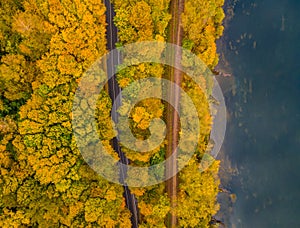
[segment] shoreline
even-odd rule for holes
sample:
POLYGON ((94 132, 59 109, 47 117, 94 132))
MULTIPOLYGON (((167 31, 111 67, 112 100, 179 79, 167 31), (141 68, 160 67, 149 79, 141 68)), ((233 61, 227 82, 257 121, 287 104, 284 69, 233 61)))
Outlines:
MULTIPOLYGON (((218 175, 220 180, 220 191, 217 197, 217 201, 220 206, 220 208, 216 214, 215 218, 221 221, 225 224, 225 227, 236 227, 231 220, 234 214, 234 210, 233 210, 237 197, 235 193, 231 190, 231 184, 234 179, 239 173, 237 166, 237 164, 233 164, 231 157, 230 159, 230 154, 227 149, 223 142, 222 148, 216 158, 216 159, 220 161, 220 166, 218 175), (222 189, 229 190, 222 193, 222 189)), ((223 21, 224 30, 222 35, 216 42, 217 47, 217 51, 219 54, 219 61, 214 70, 221 73, 215 76, 222 90, 226 104, 227 122, 229 122, 233 115, 227 107, 228 97, 235 96, 236 94, 236 81, 234 73, 232 67, 229 62, 225 57, 225 53, 227 50, 226 45, 227 37, 226 32, 230 26, 230 22, 234 17, 234 10, 237 0, 225 0, 223 7, 225 13, 225 17, 223 21)), ((226 132, 229 130, 227 124, 226 132)), ((225 133, 225 141, 226 139, 227 133, 225 133)))

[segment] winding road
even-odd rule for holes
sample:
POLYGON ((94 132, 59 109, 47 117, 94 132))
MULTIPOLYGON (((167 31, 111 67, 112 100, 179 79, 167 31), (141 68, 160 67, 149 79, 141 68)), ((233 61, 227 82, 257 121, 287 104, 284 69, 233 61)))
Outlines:
MULTIPOLYGON (((127 172, 124 168, 120 168, 120 182, 123 183, 124 189, 124 195, 126 202, 126 207, 130 210, 131 214, 131 222, 133 228, 138 228, 138 222, 139 214, 138 210, 137 201, 134 195, 130 191, 128 187, 125 182, 127 172)), ((115 44, 118 42, 118 34, 117 36, 118 31, 113 21, 115 14, 113 6, 109 0, 104 0, 106 8, 107 37, 107 49, 110 51, 116 48, 115 44)), ((116 124, 118 121, 118 115, 117 110, 121 105, 121 96, 117 97, 121 93, 121 89, 118 85, 115 74, 108 82, 108 87, 109 95, 111 98, 113 104, 117 104, 113 108, 111 112, 112 119, 116 124)), ((107 60, 107 71, 108 75, 112 75, 114 71, 115 67, 121 63, 121 56, 119 52, 115 54, 111 52, 107 60)), ((120 162, 124 164, 129 165, 129 161, 125 155, 122 151, 117 138, 113 138, 112 143, 114 150, 119 154, 120 162)))

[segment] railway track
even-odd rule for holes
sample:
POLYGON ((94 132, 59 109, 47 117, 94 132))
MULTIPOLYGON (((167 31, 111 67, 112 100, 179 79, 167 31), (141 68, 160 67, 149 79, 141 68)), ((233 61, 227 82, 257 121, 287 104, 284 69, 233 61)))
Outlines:
MULTIPOLYGON (((167 92, 168 100, 171 101, 173 100, 174 107, 167 103, 167 139, 168 143, 166 149, 166 159, 170 157, 175 154, 170 161, 166 163, 166 175, 171 176, 175 173, 177 173, 177 149, 179 137, 180 125, 179 114, 174 110, 180 110, 179 103, 180 105, 180 90, 183 76, 181 71, 176 69, 176 67, 180 67, 182 54, 180 49, 170 50, 169 57, 174 64, 175 68, 169 68, 167 78, 169 80, 179 87, 171 86, 167 92)), ((170 11, 172 18, 169 27, 169 38, 168 42, 175 44, 181 47, 182 45, 183 33, 183 29, 181 23, 181 15, 184 10, 184 0, 172 0, 170 6, 170 11)), ((178 188, 178 177, 179 176, 175 175, 166 181, 166 191, 170 199, 172 209, 176 207, 176 203, 178 188)), ((172 210, 170 214, 167 221, 167 225, 172 228, 178 226, 178 220, 174 211, 172 210)))
MULTIPOLYGON (((167 136, 168 144, 166 150, 166 158, 169 158, 173 153, 177 153, 177 147, 179 136, 180 123, 179 122, 179 117, 175 110, 175 109, 179 110, 180 96, 180 91, 175 87, 171 87, 167 92, 170 99, 174 100, 175 107, 173 108, 171 105, 167 105, 167 127, 168 131, 167 136)), ((170 6, 170 10, 172 17, 169 28, 170 30, 168 43, 169 42, 182 47, 183 31, 181 24, 181 15, 184 9, 184 0, 172 0, 170 6)), ((117 30, 113 22, 114 10, 109 0, 104 0, 106 8, 107 32, 107 47, 109 51, 115 49, 115 43, 118 41, 117 30)), ((138 211, 137 202, 134 196, 130 192, 128 186, 124 185, 124 196, 126 200, 126 204, 132 215, 131 222, 132 220, 132 227, 138 227, 138 211)), ((178 177, 176 175, 166 181, 166 191, 169 196, 172 208, 176 208, 176 202, 178 187, 178 177)), ((108 86, 109 94, 113 102, 117 104, 115 107, 117 109, 121 104, 121 99, 117 97, 121 91, 114 75, 109 81, 108 86)), ((179 89, 181 87, 182 77, 183 79, 182 72, 174 68, 168 70, 167 79, 178 85, 179 89)), ((115 56, 113 54, 107 62, 107 72, 111 71, 115 66, 121 63, 121 57, 119 53, 115 56)), ((112 142, 114 149, 118 152, 121 162, 128 165, 129 161, 122 152, 118 142, 115 137, 112 142)), ((177 173, 177 166, 176 155, 172 160, 166 164, 166 174, 177 173)), ((180 66, 182 53, 178 50, 175 51, 168 54, 176 66, 180 66)), ((175 213, 171 212, 167 222, 168 227, 176 227, 178 223, 175 213)), ((124 182, 126 177, 126 170, 120 170, 120 178, 121 182, 124 182)), ((112 119, 117 122, 118 118, 116 110, 112 110, 112 119)))

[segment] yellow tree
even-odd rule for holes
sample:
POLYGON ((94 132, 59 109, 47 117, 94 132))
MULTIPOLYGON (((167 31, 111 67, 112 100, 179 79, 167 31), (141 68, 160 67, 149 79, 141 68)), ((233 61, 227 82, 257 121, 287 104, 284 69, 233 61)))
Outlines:
MULTIPOLYGON (((90 227, 96 226, 107 227, 130 227, 130 215, 125 206, 122 194, 123 190, 122 186, 112 184, 97 175, 84 161, 78 149, 73 135, 71 122, 72 110, 72 103, 78 80, 84 71, 88 69, 95 60, 106 52, 104 5, 100 2, 92 0, 83 1, 62 1, 50 0, 41 2, 37 0, 25 0, 22 6, 25 12, 18 11, 13 24, 14 31, 22 35, 22 41, 19 45, 20 55, 8 55, 3 59, 2 72, 6 74, 5 86, 18 80, 24 82, 24 88, 30 81, 32 92, 31 97, 20 109, 18 120, 18 128, 14 124, 11 131, 6 130, 8 126, 1 123, 1 158, 0 207, 3 212, 0 216, 0 226, 4 227, 8 224, 15 226, 30 226, 53 227, 59 226, 90 227), (32 68, 39 72, 33 81, 30 77, 32 68), (45 44, 37 40, 46 37, 45 44), (2 131, 8 135, 2 138, 2 131)), ((114 134, 111 126, 108 121, 111 102, 107 94, 102 92, 97 108, 96 118, 101 131, 99 135, 110 152, 115 154, 109 143, 114 134)), ((10 99, 17 99, 8 93, 18 92, 15 96, 22 92, 20 87, 4 90, 10 99)), ((88 105, 86 101, 81 101, 81 108, 85 109, 88 105)), ((88 134, 89 129, 83 129, 83 135, 88 134)))
POLYGON ((221 0, 204 0, 206 1, 196 0, 197 1, 185 0, 185 11, 182 17, 183 26, 184 32, 184 42, 190 46, 192 51, 200 57, 207 65, 209 67, 212 69, 217 64, 218 60, 218 56, 216 52, 216 46, 215 41, 222 35, 223 29, 222 22, 224 18, 224 13, 222 7, 225 1, 221 0))
POLYGON ((33 63, 26 60, 24 56, 19 54, 8 54, 3 56, 1 60, 0 71, 1 78, 0 79, 2 81, 3 89, 3 96, 7 99, 11 101, 22 99, 28 99, 32 91, 31 83, 35 80, 36 71, 35 67, 33 63))
POLYGON ((32 91, 32 84, 40 74, 35 61, 43 55, 47 51, 50 40, 50 34, 54 32, 49 27, 42 12, 42 7, 38 7, 35 2, 5 0, 1 2, 0 16, 1 18, 0 22, 1 49, 0 82, 1 91, 0 94, 2 106, 1 110, 3 114, 8 115, 16 114, 20 106, 29 98, 32 91))
POLYGON ((18 51, 18 44, 19 44, 21 40, 21 36, 17 33, 12 30, 12 24, 15 13, 19 10, 22 9, 22 1, 6 0, 4 0, 0 2, 0 58, 4 55, 10 53, 15 55, 18 51))
MULTIPOLYGON (((168 10, 170 1, 149 0, 139 1, 127 1, 113 0, 116 10, 115 24, 118 28, 118 36, 120 41, 120 45, 142 41, 167 41, 167 27, 171 17, 168 10)), ((165 227, 164 220, 170 209, 169 201, 164 192, 164 185, 161 184, 155 187, 143 188, 131 188, 131 191, 137 196, 141 217, 141 227, 165 227)), ((164 106, 161 100, 150 98, 141 101, 132 109, 129 116, 125 115, 127 107, 126 99, 124 99, 123 105, 120 110, 121 118, 129 118, 132 134, 138 139, 145 140, 150 136, 150 122, 155 118, 163 118, 164 106)), ((120 87, 125 88, 133 82, 150 77, 154 77, 161 78, 164 73, 164 66, 157 64, 143 63, 141 64, 129 67, 119 72, 117 76, 120 87)), ((138 153, 125 147, 122 148, 128 158, 132 161, 132 165, 141 166, 146 166, 158 164, 164 160, 165 152, 164 148, 165 144, 164 141, 159 147, 147 153, 138 153)), ((163 132, 159 129, 153 129, 155 136, 160 136, 163 132)), ((144 177, 148 179, 148 174, 144 172, 144 177)), ((144 92, 147 93, 147 87, 143 87, 144 92)), ((164 50, 156 50, 159 54, 164 50)), ((142 182, 147 180, 136 180, 142 182)), ((132 92, 136 94, 137 90, 132 92)), ((162 174, 165 171, 161 170, 162 174)), ((124 61, 127 61, 125 57, 124 61)), ((161 93, 161 91, 156 92, 161 93)))
MULTIPOLYGON (((212 124, 212 119, 210 114, 209 105, 207 98, 211 90, 211 79, 205 75, 199 75, 199 80, 201 80, 202 88, 200 88, 186 76, 183 78, 183 88, 188 94, 193 101, 198 112, 200 123, 200 136, 196 152, 185 168, 180 172, 179 177, 180 180, 177 206, 175 209, 179 222, 179 226, 184 227, 210 227, 209 223, 212 217, 217 211, 219 207, 216 200, 218 192, 218 187, 220 182, 218 175, 219 163, 212 158, 210 163, 206 165, 204 159, 208 148, 209 136, 212 124)), ((223 29, 222 22, 224 15, 222 8, 224 1, 220 0, 204 1, 193 1, 187 0, 185 3, 185 11, 183 15, 184 41, 184 46, 192 51, 211 69, 217 64, 218 58, 215 40, 221 36, 223 29)), ((187 58, 183 60, 182 64, 188 67, 190 63, 187 58)), ((189 150, 188 146, 183 145, 181 149, 185 152, 189 150)))
MULTIPOLYGON (((156 1, 152 0, 146 1, 121 1, 115 0, 114 3, 117 10, 116 11, 115 23, 118 28, 118 36, 122 44, 148 40, 153 40, 164 41, 166 38, 166 29, 171 15, 168 13, 169 1, 156 1)), ((150 98, 138 103, 133 109, 129 117, 132 131, 137 139, 144 140, 149 137, 149 128, 151 120, 155 118, 162 118, 163 114, 163 103, 159 100, 150 98)), ((135 81, 149 77, 156 77, 161 78, 164 72, 164 67, 159 64, 142 63, 138 65, 129 67, 118 73, 118 81, 121 88, 124 88, 135 81)), ((161 144, 161 147, 143 154, 124 148, 123 148, 128 158, 140 165, 150 164, 150 159, 158 153, 165 146, 161 144)), ((129 118, 126 115, 125 118, 129 118)))
POLYGON ((209 222, 211 221, 211 217, 218 211, 219 207, 216 203, 216 199, 218 192, 218 187, 219 183, 218 172, 219 162, 214 162, 207 170, 203 172, 199 172, 199 167, 197 159, 195 157, 190 160, 188 165, 180 173, 180 183, 179 188, 178 201, 176 209, 176 213, 179 219, 179 227, 210 227, 209 222))

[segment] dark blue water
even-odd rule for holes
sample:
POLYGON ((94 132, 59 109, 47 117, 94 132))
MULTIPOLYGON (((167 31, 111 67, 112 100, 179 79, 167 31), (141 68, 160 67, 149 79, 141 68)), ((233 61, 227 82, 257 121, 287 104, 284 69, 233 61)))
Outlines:
MULTIPOLYGON (((237 166, 238 173, 226 185, 238 196, 234 205, 229 227, 248 228, 281 228, 290 227, 295 228, 300 227, 300 15, 300 0, 266 0, 258 1, 242 0, 237 2, 234 8, 234 16, 227 24, 224 36, 219 45, 219 52, 223 53, 223 61, 227 62, 227 70, 230 68, 235 80, 236 89, 232 89, 232 84, 223 86, 230 118, 228 124, 226 139, 223 149, 232 162, 233 166, 237 166)), ((226 3, 233 6, 232 2, 226 3)))

